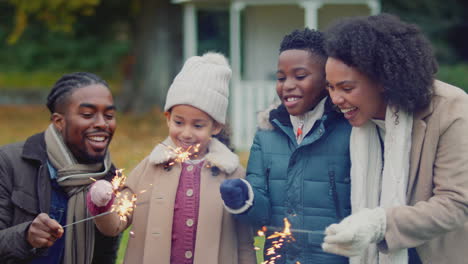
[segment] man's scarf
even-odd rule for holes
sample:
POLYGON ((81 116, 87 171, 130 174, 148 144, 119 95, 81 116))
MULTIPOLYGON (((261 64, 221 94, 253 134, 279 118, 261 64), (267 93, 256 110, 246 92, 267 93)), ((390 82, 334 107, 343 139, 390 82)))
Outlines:
MULTIPOLYGON (((47 149, 48 159, 57 171, 57 182, 66 192, 69 198, 67 208, 67 224, 89 217, 88 211, 86 205, 86 195, 89 185, 93 183, 93 179, 98 180, 106 176, 111 166, 110 155, 107 153, 103 162, 92 164, 79 164, 64 142, 61 135, 51 123, 45 133, 45 138, 47 149)), ((89 264, 92 262, 94 246, 94 221, 86 221, 66 228, 65 233, 65 247, 64 264, 89 264)))

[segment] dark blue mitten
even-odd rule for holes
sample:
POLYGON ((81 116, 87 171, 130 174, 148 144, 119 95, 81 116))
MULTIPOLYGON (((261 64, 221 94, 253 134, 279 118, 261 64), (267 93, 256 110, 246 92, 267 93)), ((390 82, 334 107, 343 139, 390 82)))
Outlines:
POLYGON ((222 182, 220 188, 221 196, 224 201, 225 205, 233 209, 238 209, 244 206, 249 197, 247 184, 240 179, 229 179, 222 182))

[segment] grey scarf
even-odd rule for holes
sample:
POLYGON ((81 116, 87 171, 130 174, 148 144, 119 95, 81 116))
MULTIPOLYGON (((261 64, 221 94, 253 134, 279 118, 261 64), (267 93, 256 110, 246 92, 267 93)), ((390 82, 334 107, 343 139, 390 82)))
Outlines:
MULTIPOLYGON (((89 217, 86 205, 86 195, 88 186, 94 182, 91 178, 98 180, 106 176, 111 166, 110 155, 107 153, 103 163, 89 164, 79 164, 64 142, 61 135, 51 123, 45 133, 45 138, 49 162, 57 169, 57 182, 67 193, 69 198, 67 209, 67 224, 89 217)), ((65 233, 65 247, 64 264, 90 264, 92 261, 94 246, 94 221, 86 221, 66 228, 65 233)))

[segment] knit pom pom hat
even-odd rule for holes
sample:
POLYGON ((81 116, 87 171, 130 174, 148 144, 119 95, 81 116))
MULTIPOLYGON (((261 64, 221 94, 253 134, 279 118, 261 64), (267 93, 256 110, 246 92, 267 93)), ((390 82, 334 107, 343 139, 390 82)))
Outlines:
POLYGON ((175 78, 168 91, 164 111, 170 110, 173 106, 183 104, 195 107, 205 112, 209 115, 216 121, 221 124, 225 124, 228 104, 229 88, 229 83, 232 73, 227 59, 220 53, 209 52, 201 56, 193 56, 186 61, 182 69, 175 78))

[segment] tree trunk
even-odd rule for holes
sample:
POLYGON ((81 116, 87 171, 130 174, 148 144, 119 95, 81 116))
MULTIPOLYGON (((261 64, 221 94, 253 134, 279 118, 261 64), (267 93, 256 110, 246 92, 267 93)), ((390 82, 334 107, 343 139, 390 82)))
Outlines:
POLYGON ((172 81, 180 67, 182 58, 181 7, 170 3, 170 0, 144 0, 140 2, 140 9, 138 14, 135 19, 135 23, 133 29, 133 54, 135 57, 134 67, 131 69, 129 79, 123 89, 119 99, 120 108, 126 112, 130 112, 141 113, 147 111, 153 107, 163 108, 167 91, 172 81))

